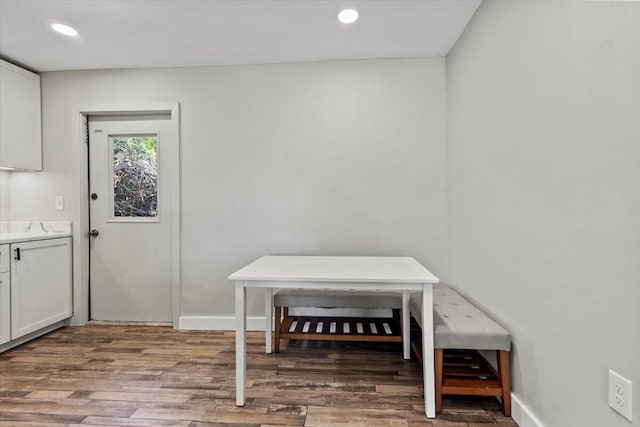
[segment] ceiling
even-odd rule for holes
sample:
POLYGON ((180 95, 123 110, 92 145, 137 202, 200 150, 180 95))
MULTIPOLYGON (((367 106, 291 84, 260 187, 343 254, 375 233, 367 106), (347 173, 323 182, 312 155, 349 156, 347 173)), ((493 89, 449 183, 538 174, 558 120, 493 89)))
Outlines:
POLYGON ((372 58, 425 57, 446 56, 479 6, 482 0, 400 0, 380 1, 348 0, 93 0, 0 0, 0 55, 38 71, 90 69, 252 64, 372 58), (338 12, 345 8, 356 8, 361 18, 352 25, 341 24, 336 18, 338 12), (55 22, 71 25, 80 33, 75 39, 52 32, 50 25, 55 22))

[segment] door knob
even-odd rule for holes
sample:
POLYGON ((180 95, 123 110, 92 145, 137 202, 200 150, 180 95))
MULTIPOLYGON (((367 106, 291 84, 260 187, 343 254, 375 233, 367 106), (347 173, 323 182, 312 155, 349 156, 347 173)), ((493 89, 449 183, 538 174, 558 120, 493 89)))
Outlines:
POLYGON ((91 197, 92 200, 94 200, 98 199, 98 197, 97 193, 92 193, 90 197, 91 197))
POLYGON ((95 229, 93 229, 87 233, 91 237, 97 237, 99 235, 99 231, 95 229))

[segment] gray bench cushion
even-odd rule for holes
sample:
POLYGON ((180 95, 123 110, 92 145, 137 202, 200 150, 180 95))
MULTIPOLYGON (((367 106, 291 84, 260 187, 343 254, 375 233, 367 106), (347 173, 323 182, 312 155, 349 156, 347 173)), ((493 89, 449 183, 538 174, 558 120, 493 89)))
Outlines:
POLYGON ((402 309, 402 297, 400 292, 342 291, 319 290, 299 289, 279 289, 274 296, 274 307, 304 307, 327 308, 358 308, 381 309, 402 309))
MULTIPOLYGON (((509 333, 502 327, 452 289, 444 285, 434 285, 433 291, 434 311, 434 347, 448 349, 502 350, 510 351, 511 345, 511 338, 509 333)), ((421 327, 422 311, 421 295, 416 293, 411 296, 410 305, 411 313, 421 327)))

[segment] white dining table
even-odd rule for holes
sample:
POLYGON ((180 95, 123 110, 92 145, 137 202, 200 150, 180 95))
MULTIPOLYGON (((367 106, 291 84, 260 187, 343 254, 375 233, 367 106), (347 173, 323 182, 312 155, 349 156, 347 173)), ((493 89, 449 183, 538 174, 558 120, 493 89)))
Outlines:
POLYGON ((317 256, 264 256, 230 275, 229 279, 235 282, 236 344, 236 406, 245 406, 246 360, 246 327, 247 323, 246 302, 247 288, 263 288, 265 292, 265 345, 266 353, 272 353, 273 311, 273 293, 275 289, 285 288, 369 291, 395 291, 402 292, 403 311, 402 320, 403 346, 403 355, 405 359, 410 359, 409 297, 411 292, 421 292, 423 305, 422 316, 423 371, 424 385, 425 414, 429 418, 435 418, 433 323, 433 300, 432 285, 440 280, 412 257, 317 256))

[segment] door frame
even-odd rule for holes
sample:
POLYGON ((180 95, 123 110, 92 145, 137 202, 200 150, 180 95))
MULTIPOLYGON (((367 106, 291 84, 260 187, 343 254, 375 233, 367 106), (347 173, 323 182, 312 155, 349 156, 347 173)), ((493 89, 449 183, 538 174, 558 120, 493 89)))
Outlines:
POLYGON ((180 299, 182 276, 182 245, 181 232, 182 228, 181 205, 181 148, 180 103, 144 103, 142 104, 106 105, 102 104, 80 105, 74 106, 72 110, 72 132, 73 172, 76 183, 73 190, 73 315, 69 323, 74 326, 84 326, 89 320, 89 197, 88 133, 86 125, 90 115, 110 115, 114 116, 171 114, 170 129, 173 143, 168 148, 171 152, 169 156, 170 167, 176 172, 171 180, 164 183, 171 187, 170 210, 172 216, 171 239, 172 245, 171 316, 174 329, 178 328, 178 322, 181 310, 180 299))

